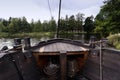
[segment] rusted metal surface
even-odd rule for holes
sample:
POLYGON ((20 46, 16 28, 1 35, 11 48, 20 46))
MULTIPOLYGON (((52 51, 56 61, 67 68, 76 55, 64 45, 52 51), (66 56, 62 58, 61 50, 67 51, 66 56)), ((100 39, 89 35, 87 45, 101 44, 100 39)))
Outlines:
POLYGON ((59 76, 58 78, 59 66, 57 64, 53 64, 51 60, 49 63, 49 64, 44 67, 43 70, 46 75, 48 80, 58 80, 59 76))
POLYGON ((3 56, 5 57, 0 58, 0 80, 23 80, 19 74, 16 67, 15 66, 10 56, 8 55, 3 56))
MULTIPOLYGON (((54 66, 55 65, 59 65, 59 70, 61 71, 57 71, 60 73, 56 73, 58 78, 56 79, 60 80, 67 80, 67 69, 66 69, 68 65, 67 64, 67 57, 72 57, 74 62, 74 59, 76 63, 80 65, 78 65, 79 68, 77 69, 81 69, 85 62, 84 62, 87 58, 87 54, 89 53, 89 49, 85 46, 79 42, 70 40, 58 39, 45 41, 42 42, 36 46, 32 47, 31 48, 29 44, 26 49, 25 47, 24 49, 24 53, 22 50, 21 43, 19 39, 16 39, 15 47, 13 49, 6 51, 10 54, 6 54, 0 58, 0 71, 1 70, 0 74, 3 74, 1 75, 0 76, 0 80, 36 80, 47 79, 45 78, 47 74, 45 76, 45 71, 43 74, 43 70, 45 69, 46 70, 49 69, 47 68, 52 66, 49 66, 48 65, 46 69, 45 68, 45 67, 48 63, 49 62, 49 58, 52 58, 54 66), (38 52, 40 51, 35 52, 36 49, 39 49, 45 46, 47 46, 49 52, 38 52), (61 52, 62 49, 62 51, 67 50, 66 52, 61 52), (37 65, 34 59, 35 58, 37 62, 37 65), (56 42, 58 47, 56 49, 56 42), (5 60, 1 60, 3 58, 5 58, 5 60), (53 52, 57 50, 57 52, 53 52), (49 51, 50 49, 51 51, 51 52, 49 51), (43 78, 42 75, 44 76, 43 78), (17 42, 18 40, 18 44, 17 42), (34 54, 34 58, 33 56, 34 54), (39 69, 38 67, 39 65, 39 69), (51 46, 48 46, 49 45, 51 46), (59 75, 60 74, 62 75, 59 75)), ((52 76, 54 77, 49 77, 49 79, 47 80, 53 79, 57 80, 54 78, 52 78, 57 76, 52 76)), ((26 45, 31 43, 27 42, 26 45)), ((49 70, 47 71, 48 73, 49 70)))
MULTIPOLYGON (((120 59, 120 51, 109 49, 103 49, 102 52, 102 62, 103 60, 102 65, 103 69, 102 67, 103 80, 120 80, 120 75, 119 77, 120 71, 119 67, 120 69, 120 61, 119 63, 120 59)), ((94 56, 90 55, 88 58, 87 62, 84 68, 83 73, 84 75, 92 80, 100 80, 99 76, 100 74, 99 75, 100 72, 99 67, 100 69, 99 64, 100 66, 99 62, 100 64, 99 59, 99 54, 98 56, 94 56)))
POLYGON ((15 52, 10 52, 10 53, 1 58, 0 59, 1 59, 0 62, 0 80, 40 80, 40 76, 35 63, 33 59, 33 57, 26 58, 23 53, 19 51, 20 52, 17 52, 13 51, 15 52))
POLYGON ((67 60, 67 75, 70 79, 71 78, 75 77, 76 73, 79 71, 79 67, 76 59, 70 59, 72 60, 67 60))

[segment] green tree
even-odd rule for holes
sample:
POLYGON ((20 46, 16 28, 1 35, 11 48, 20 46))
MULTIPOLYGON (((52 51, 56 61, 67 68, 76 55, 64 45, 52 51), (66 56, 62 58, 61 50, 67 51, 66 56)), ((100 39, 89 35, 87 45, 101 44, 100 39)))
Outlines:
POLYGON ((66 15, 65 20, 65 29, 64 27, 65 31, 67 31, 68 33, 69 29, 69 20, 68 15, 66 15))
POLYGON ((34 32, 38 32, 43 31, 41 21, 39 19, 38 21, 34 23, 34 27, 33 30, 34 32))
POLYGON ((95 22, 96 26, 95 30, 96 32, 100 32, 102 35, 103 36, 109 36, 107 35, 112 34, 119 33, 120 31, 120 17, 119 19, 120 15, 120 0, 108 0, 104 1, 104 4, 101 9, 99 13, 96 17, 95 22))
POLYGON ((42 24, 42 27, 44 32, 48 32, 49 30, 48 25, 48 21, 45 20, 42 24))
POLYGON ((35 22, 34 24, 34 19, 32 19, 30 25, 32 33, 33 31, 34 33, 35 22))
POLYGON ((76 26, 75 22, 76 23, 74 15, 71 15, 68 22, 69 26, 69 30, 73 32, 75 28, 75 24, 76 26))
POLYGON ((12 20, 10 24, 8 25, 7 30, 8 28, 8 33, 15 34, 13 33, 18 33, 20 30, 18 26, 18 18, 12 18, 12 20))
POLYGON ((4 27, 5 27, 1 21, 0 23, 0 32, 3 32, 4 27))
POLYGON ((101 11, 100 12, 96 17, 95 20, 95 27, 94 31, 101 34, 101 36, 105 36, 103 37, 108 36, 109 32, 108 27, 109 29, 108 24, 109 26, 109 22, 105 16, 105 13, 101 11))
POLYGON ((85 23, 83 27, 84 27, 84 31, 88 33, 93 32, 94 28, 93 16, 89 16, 91 17, 87 17, 85 20, 85 23))
POLYGON ((76 16, 76 29, 79 31, 83 31, 83 24, 84 14, 80 13, 79 12, 76 16))
POLYGON ((49 31, 52 32, 52 31, 55 32, 56 30, 57 24, 56 26, 56 22, 53 17, 49 22, 48 25, 49 23, 49 31))
POLYGON ((9 22, 7 20, 3 19, 2 22, 4 26, 8 26, 9 24, 9 22))
POLYGON ((64 32, 66 30, 65 27, 66 29, 66 24, 65 19, 60 19, 60 23, 59 30, 60 32, 64 32))
POLYGON ((18 27, 19 27, 20 32, 31 32, 32 30, 29 23, 28 23, 26 18, 24 17, 23 16, 21 20, 19 19, 18 23, 19 23, 18 27), (20 26, 20 24, 21 24, 21 25, 20 26))

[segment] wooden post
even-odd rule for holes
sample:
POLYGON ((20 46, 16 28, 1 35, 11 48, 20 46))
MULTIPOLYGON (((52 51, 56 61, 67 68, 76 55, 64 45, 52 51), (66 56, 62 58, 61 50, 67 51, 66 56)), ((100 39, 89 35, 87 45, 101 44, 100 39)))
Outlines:
POLYGON ((30 48, 31 46, 30 39, 31 38, 28 37, 24 38, 24 42, 25 46, 24 48, 25 50, 30 48))
POLYGON ((100 80, 103 80, 103 73, 102 60, 102 56, 103 58, 102 53, 102 41, 100 39, 100 80))
POLYGON ((14 41, 14 45, 20 45, 21 43, 21 39, 19 38, 15 38, 14 41))
POLYGON ((14 49, 22 51, 21 39, 19 38, 15 38, 14 41, 14 49))
POLYGON ((91 48, 95 48, 95 43, 94 45, 95 39, 94 35, 93 37, 92 35, 90 38, 90 46, 91 48))
POLYGON ((60 75, 61 79, 59 80, 66 80, 66 70, 67 62, 67 58, 66 51, 60 51, 60 69, 61 77, 60 75))

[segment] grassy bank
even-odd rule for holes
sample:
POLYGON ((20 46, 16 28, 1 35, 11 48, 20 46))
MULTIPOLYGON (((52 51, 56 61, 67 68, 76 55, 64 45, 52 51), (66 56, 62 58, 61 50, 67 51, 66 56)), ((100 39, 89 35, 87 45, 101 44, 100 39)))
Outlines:
POLYGON ((108 38, 110 44, 114 46, 115 48, 120 50, 120 34, 113 34, 115 35, 110 35, 108 38))
POLYGON ((34 32, 30 33, 18 33, 14 34, 4 33, 0 33, 0 38, 17 38, 15 37, 20 38, 28 37, 35 38, 40 38, 44 36, 44 37, 47 36, 51 38, 55 36, 53 35, 56 33, 52 32, 34 32))

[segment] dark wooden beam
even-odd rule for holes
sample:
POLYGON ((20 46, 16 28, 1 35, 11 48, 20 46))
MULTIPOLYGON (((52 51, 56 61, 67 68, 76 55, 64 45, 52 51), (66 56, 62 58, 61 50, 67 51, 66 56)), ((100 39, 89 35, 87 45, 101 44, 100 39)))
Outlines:
POLYGON ((61 79, 59 80, 66 80, 66 70, 67 62, 67 58, 66 51, 60 51, 60 69, 61 77, 60 75, 61 79))

